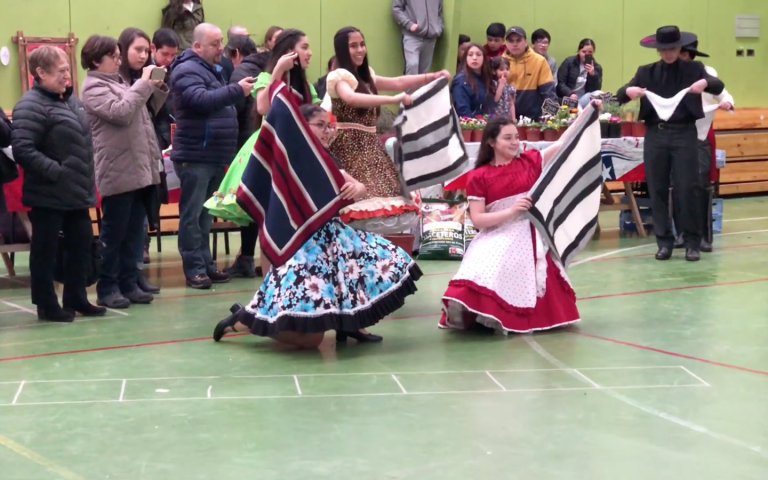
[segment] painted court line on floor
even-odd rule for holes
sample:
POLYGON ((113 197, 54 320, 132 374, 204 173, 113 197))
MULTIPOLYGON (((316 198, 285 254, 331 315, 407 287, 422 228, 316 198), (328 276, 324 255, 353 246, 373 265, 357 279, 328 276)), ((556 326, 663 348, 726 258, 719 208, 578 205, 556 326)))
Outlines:
MULTIPOLYGON (((13 405, 9 403, 5 404, 0 404, 0 408, 4 407, 15 408, 34 406, 77 405, 123 403, 168 402, 210 400, 226 400, 230 401, 241 400, 307 399, 318 398, 353 398, 376 397, 407 397, 417 395, 422 396, 490 394, 525 393, 550 392, 565 392, 572 391, 577 392, 605 390, 605 387, 584 386, 586 387, 563 387, 512 389, 501 390, 497 389, 487 390, 458 390, 431 392, 408 392, 403 389, 399 392, 373 393, 327 394, 312 394, 241 396, 209 397, 205 396, 197 397, 177 397, 125 399, 121 402, 117 399, 107 400, 85 400, 19 403, 13 405)), ((675 389, 682 388, 707 388, 698 383, 694 385, 667 384, 663 385, 646 385, 610 387, 615 390, 675 389)))
POLYGON ((658 348, 621 340, 571 329, 565 331, 567 331, 573 334, 622 345, 663 354, 718 366, 722 367, 751 373, 768 376, 768 371, 760 370, 716 361, 694 356, 658 348))
MULTIPOLYGON (((745 442, 717 432, 712 431, 700 425, 693 423, 644 404, 615 391, 617 388, 596 388, 596 389, 626 404, 636 408, 644 412, 686 428, 698 433, 704 434, 718 440, 726 442, 757 453, 765 458, 765 456, 760 446, 755 446, 745 442)), ((524 338, 531 348, 543 358, 553 365, 581 380, 586 382, 594 387, 597 384, 582 373, 574 370, 566 365, 551 354, 543 347, 539 343, 535 341, 531 335, 526 335, 524 338)))
POLYGON ((37 453, 17 443, 11 439, 0 434, 0 445, 25 458, 43 467, 53 473, 57 474, 65 480, 84 480, 84 478, 73 472, 59 465, 37 453))

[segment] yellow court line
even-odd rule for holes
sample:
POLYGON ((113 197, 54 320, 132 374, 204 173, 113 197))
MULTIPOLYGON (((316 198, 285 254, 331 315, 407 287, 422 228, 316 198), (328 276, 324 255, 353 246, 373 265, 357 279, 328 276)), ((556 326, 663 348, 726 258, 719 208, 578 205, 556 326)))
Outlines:
POLYGON ((67 469, 56 464, 50 460, 25 447, 2 435, 0 435, 0 445, 5 447, 23 457, 39 465, 44 467, 48 470, 59 475, 66 480, 85 480, 83 477, 67 469))

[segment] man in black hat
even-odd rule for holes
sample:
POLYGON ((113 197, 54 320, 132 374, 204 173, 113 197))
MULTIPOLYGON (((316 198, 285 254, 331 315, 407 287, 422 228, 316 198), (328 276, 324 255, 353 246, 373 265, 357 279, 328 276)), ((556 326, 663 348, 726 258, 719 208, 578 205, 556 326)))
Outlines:
POLYGON ((617 92, 617 98, 622 104, 640 98, 639 120, 644 120, 647 128, 644 145, 644 161, 646 177, 651 200, 655 233, 659 249, 656 255, 656 260, 667 260, 671 257, 674 241, 669 210, 669 190, 672 177, 679 194, 680 220, 679 230, 683 232, 686 249, 685 259, 689 261, 698 261, 703 231, 697 216, 697 185, 698 169, 696 121, 704 116, 701 94, 705 92, 715 95, 721 94, 725 86, 722 81, 707 74, 702 63, 695 61, 682 61, 679 57, 682 47, 696 41, 696 34, 681 31, 675 26, 660 27, 656 34, 642 39, 640 43, 643 47, 657 49, 661 57, 660 61, 639 67, 633 79, 617 92), (680 100, 673 98, 684 89, 690 89, 680 100), (646 91, 655 94, 651 100, 646 95, 646 91))
MULTIPOLYGON (((701 243, 701 252, 712 252, 711 237, 711 219, 710 215, 712 195, 711 183, 713 179, 712 172, 715 147, 714 132, 712 125, 715 113, 714 111, 705 112, 705 116, 696 121, 698 141, 698 178, 699 184, 698 213, 697 217, 702 223, 704 233, 701 243)), ((719 95, 712 95, 705 92, 702 96, 704 108, 717 105, 718 109, 729 111, 734 109, 734 98, 724 89, 719 95)), ((680 60, 694 60, 698 57, 709 58, 708 54, 698 51, 698 39, 690 44, 683 46, 680 53, 680 60)), ((676 224, 680 223, 680 214, 677 205, 679 201, 674 191, 673 198, 673 210, 676 224)), ((675 244, 675 248, 682 248, 684 244, 682 234, 678 234, 675 244)), ((709 66, 705 65, 705 70, 711 77, 718 77, 716 70, 709 66)))

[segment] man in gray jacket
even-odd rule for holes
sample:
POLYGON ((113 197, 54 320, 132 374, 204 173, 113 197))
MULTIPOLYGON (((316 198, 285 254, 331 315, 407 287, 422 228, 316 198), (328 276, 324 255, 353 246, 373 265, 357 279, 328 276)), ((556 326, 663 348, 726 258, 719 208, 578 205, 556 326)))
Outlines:
POLYGON ((442 35, 444 28, 442 13, 442 0, 392 0, 392 12, 395 19, 402 29, 405 70, 406 75, 420 74, 429 71, 432 61, 436 39, 442 35))

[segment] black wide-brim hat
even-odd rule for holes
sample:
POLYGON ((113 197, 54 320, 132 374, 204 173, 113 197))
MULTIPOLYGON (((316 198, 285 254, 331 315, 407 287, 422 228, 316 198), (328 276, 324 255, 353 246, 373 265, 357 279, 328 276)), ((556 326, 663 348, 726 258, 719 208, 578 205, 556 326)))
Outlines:
POLYGON ((686 46, 698 40, 695 34, 687 32, 681 32, 677 26, 665 26, 657 29, 656 34, 641 39, 640 44, 642 47, 658 49, 681 47, 686 46))
POLYGON ((689 53, 693 58, 698 57, 709 58, 709 55, 697 50, 698 46, 698 39, 690 44, 684 45, 681 50, 689 53))

